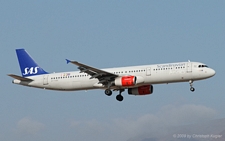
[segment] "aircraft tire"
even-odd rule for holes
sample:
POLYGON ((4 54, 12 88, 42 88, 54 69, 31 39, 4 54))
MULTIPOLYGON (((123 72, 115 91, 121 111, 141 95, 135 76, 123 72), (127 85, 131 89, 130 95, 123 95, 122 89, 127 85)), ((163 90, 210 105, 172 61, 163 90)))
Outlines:
POLYGON ((119 95, 116 96, 116 99, 119 101, 123 101, 123 96, 119 94, 119 95))
POLYGON ((189 89, 193 92, 196 90, 194 89, 196 88, 192 87, 189 89))
POLYGON ((112 91, 109 89, 107 89, 106 88, 105 93, 107 96, 111 96, 112 95, 112 91))

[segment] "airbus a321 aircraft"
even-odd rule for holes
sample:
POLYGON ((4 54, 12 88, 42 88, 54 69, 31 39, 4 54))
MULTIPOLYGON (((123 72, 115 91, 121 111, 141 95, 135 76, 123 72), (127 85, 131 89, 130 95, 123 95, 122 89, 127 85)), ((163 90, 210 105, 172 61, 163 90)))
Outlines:
POLYGON ((119 93, 116 97, 117 101, 122 101, 124 97, 120 94, 126 89, 128 89, 128 94, 133 95, 148 95, 153 93, 153 85, 156 84, 170 83, 181 82, 189 82, 191 91, 194 92, 193 82, 199 80, 209 78, 215 75, 215 71, 206 65, 202 63, 196 62, 185 62, 171 63, 150 65, 146 65, 125 67, 102 69, 100 69, 83 64, 76 61, 65 60, 69 63, 76 65, 80 71, 65 72, 55 73, 49 73, 45 71, 38 65, 24 49, 16 49, 18 59, 22 75, 22 76, 11 74, 7 75, 14 78, 13 83, 25 86, 52 90, 65 91, 87 90, 94 89, 104 89, 107 96, 112 96, 112 91, 119 91, 119 93))

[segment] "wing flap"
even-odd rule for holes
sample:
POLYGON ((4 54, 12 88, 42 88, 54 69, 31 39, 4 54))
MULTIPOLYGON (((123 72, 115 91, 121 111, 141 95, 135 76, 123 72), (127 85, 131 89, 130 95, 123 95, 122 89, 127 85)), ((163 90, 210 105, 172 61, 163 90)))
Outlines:
POLYGON ((16 75, 12 74, 9 74, 7 75, 15 79, 23 81, 34 81, 31 79, 27 78, 16 75))

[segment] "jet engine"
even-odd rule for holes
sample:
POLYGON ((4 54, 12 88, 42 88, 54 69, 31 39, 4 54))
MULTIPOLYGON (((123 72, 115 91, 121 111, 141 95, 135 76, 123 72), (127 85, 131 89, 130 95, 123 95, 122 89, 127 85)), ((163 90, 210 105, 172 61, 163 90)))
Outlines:
POLYGON ((143 86, 142 86, 134 88, 129 88, 128 90, 128 94, 133 95, 148 95, 153 93, 153 86, 151 85, 145 85, 143 86))
POLYGON ((127 87, 136 85, 137 84, 143 83, 144 81, 143 77, 139 76, 120 76, 122 77, 117 77, 115 80, 115 85, 118 86, 126 86, 124 87, 128 86, 127 87))

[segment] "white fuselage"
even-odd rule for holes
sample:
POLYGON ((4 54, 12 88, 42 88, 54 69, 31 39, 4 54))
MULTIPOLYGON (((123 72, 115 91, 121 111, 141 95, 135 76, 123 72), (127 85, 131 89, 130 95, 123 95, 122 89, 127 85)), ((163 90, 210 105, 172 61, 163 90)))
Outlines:
MULTIPOLYGON (((215 74, 215 71, 207 66, 203 67, 204 63, 192 62, 180 62, 178 63, 169 63, 165 64, 147 65, 138 66, 124 67, 114 68, 102 69, 102 70, 121 76, 126 76, 131 75, 140 77, 144 79, 144 82, 131 87, 136 87, 149 84, 157 84, 168 83, 183 82, 194 81, 204 79, 211 77, 215 74)), ((71 72, 65 72, 46 74, 26 77, 34 80, 30 82, 14 79, 13 83, 19 84, 32 87, 48 89, 54 90, 69 91, 81 90, 98 89, 107 89, 101 84, 99 84, 99 80, 95 78, 94 79, 90 79, 91 76, 85 73, 80 73, 80 71, 75 71, 71 72)), ((112 86, 112 89, 118 89, 117 86, 112 86)), ((128 88, 130 87, 118 87, 120 88, 128 88)))

